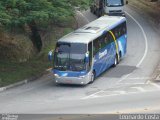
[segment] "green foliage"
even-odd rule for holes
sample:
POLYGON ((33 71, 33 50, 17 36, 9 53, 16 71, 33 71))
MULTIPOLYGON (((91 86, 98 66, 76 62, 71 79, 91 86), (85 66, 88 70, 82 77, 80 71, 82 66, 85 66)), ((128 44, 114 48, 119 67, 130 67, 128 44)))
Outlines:
POLYGON ((70 28, 73 23, 73 17, 75 13, 75 7, 78 7, 82 9, 87 8, 89 0, 0 0, 0 32, 4 33, 3 29, 1 30, 2 27, 8 30, 6 33, 6 35, 0 34, 2 40, 0 43, 1 52, 0 53, 1 56, 0 61, 0 87, 6 85, 10 84, 37 74, 40 73, 50 66, 47 59, 47 54, 50 49, 53 49, 57 38, 58 38, 64 34, 66 34, 72 30, 70 28), (43 47, 40 53, 37 55, 34 54, 36 51, 33 43, 36 42, 37 45, 41 47, 38 42, 42 42, 39 30, 43 27, 41 35, 43 35, 44 29, 48 27, 48 26, 53 27, 54 31, 49 34, 50 35, 46 34, 47 38, 43 42, 43 47), (18 32, 22 30, 21 28, 25 29, 27 33, 31 32, 30 38, 32 37, 31 42, 28 36, 24 37, 24 35, 20 36, 14 36, 17 34, 8 34, 9 30, 18 32), (60 26, 66 26, 69 28, 60 27, 60 29, 56 29, 60 26), (31 59, 30 53, 33 53, 34 57, 31 59), (3 56, 6 56, 7 60, 5 60, 3 56), (9 59, 13 57, 13 60, 9 59), (16 62, 10 62, 14 60, 16 62), (48 43, 45 42, 48 40, 48 43), (55 25, 52 24, 59 24, 55 25), (14 59, 17 58, 18 60, 14 59))
POLYGON ((33 20, 34 21, 40 25, 47 22, 59 22, 69 18, 69 17, 74 15, 75 14, 74 7, 79 7, 83 9, 87 7, 89 3, 88 0, 1 0, 0 3, 0 24, 4 26, 5 27, 15 27, 22 26, 26 24, 30 24, 33 20))

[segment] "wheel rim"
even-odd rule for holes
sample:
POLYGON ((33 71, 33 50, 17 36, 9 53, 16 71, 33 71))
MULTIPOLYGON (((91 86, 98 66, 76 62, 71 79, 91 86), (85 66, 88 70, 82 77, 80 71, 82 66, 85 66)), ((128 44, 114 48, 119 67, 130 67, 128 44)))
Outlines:
POLYGON ((94 82, 94 73, 92 71, 92 75, 91 82, 94 82))
POLYGON ((117 57, 115 57, 115 65, 117 65, 117 57))

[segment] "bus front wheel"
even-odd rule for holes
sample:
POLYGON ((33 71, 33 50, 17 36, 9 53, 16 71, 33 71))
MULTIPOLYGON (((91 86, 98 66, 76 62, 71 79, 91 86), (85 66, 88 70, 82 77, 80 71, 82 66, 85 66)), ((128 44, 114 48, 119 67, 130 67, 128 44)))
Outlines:
POLYGON ((91 79, 90 84, 94 82, 95 78, 95 71, 93 71, 91 77, 91 79))

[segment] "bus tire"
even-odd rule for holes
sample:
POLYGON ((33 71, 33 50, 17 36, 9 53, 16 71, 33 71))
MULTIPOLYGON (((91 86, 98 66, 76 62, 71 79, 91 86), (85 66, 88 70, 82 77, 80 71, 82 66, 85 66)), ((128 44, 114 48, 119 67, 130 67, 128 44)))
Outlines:
POLYGON ((122 52, 120 50, 119 54, 121 60, 122 57, 122 52))
POLYGON ((119 55, 118 65, 120 63, 122 56, 122 52, 120 50, 119 55))
POLYGON ((95 71, 93 71, 91 77, 91 81, 88 83, 91 84, 95 81, 95 77, 96 75, 95 71))
POLYGON ((113 67, 116 67, 118 63, 118 55, 116 54, 114 61, 113 67))

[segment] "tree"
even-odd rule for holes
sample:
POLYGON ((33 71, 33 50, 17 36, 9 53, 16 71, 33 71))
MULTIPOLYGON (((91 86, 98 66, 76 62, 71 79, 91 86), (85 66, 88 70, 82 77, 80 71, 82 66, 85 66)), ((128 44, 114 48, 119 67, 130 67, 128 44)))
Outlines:
POLYGON ((74 16, 75 12, 73 7, 77 6, 81 8, 86 8, 87 4, 88 6, 87 0, 1 0, 0 3, 0 22, 2 26, 6 28, 11 30, 15 29, 22 28, 27 24, 29 26, 32 33, 32 41, 34 45, 38 50, 39 51, 41 50, 42 44, 41 38, 38 31, 39 30, 38 27, 42 26, 44 23, 48 25, 51 23, 49 22, 58 22, 62 21, 66 19, 70 16, 74 16))

